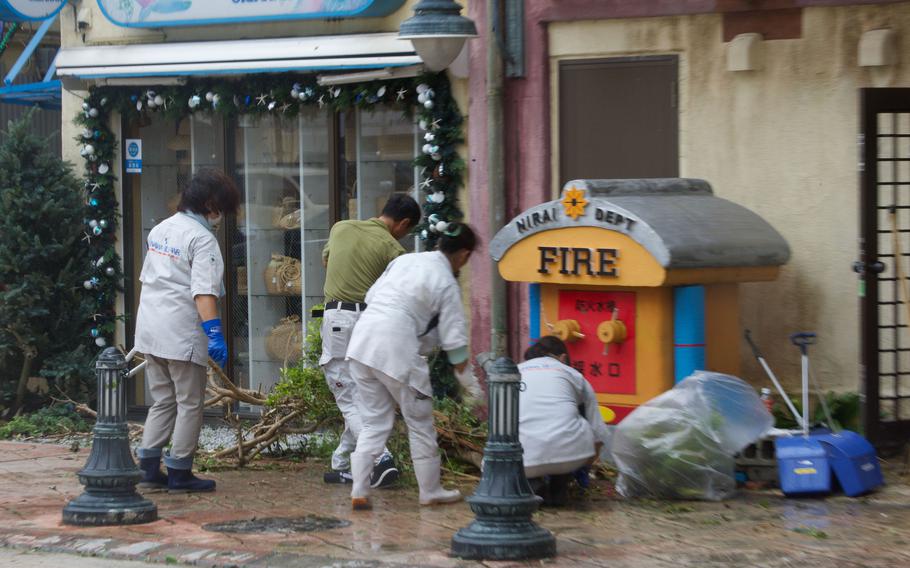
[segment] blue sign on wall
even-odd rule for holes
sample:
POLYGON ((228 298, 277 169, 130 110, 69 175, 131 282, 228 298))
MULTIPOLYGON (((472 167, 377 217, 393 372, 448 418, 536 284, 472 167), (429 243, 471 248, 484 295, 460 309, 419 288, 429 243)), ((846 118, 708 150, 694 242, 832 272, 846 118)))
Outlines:
POLYGON ((42 20, 55 16, 61 10, 64 5, 66 0, 0 0, 0 20, 7 21, 20 22, 42 20))
POLYGON ((99 6, 106 17, 117 25, 128 27, 156 27, 225 24, 270 20, 315 19, 384 16, 394 12, 404 4, 404 0, 98 0, 99 6))

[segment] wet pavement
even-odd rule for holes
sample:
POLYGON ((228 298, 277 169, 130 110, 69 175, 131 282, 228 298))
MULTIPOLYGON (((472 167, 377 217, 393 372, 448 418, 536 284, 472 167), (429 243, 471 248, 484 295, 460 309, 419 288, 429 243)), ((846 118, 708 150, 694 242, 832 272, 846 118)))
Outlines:
MULTIPOLYGON (((206 474, 218 481, 218 491, 210 494, 173 495, 162 493, 145 494, 158 504, 160 520, 150 524, 118 527, 72 527, 61 524, 62 505, 82 491, 75 474, 85 463, 86 450, 75 453, 65 446, 0 442, 0 546, 51 553, 63 552, 117 559, 210 566, 510 566, 524 563, 462 561, 448 556, 451 535, 474 518, 466 504, 419 508, 415 488, 376 491, 373 511, 351 512, 347 487, 322 484, 323 464, 281 462, 262 467, 206 474), (271 532, 248 532, 252 520, 265 521, 271 532)), ((626 501, 615 495, 609 481, 597 481, 585 500, 576 502, 572 509, 544 510, 535 519, 557 536, 558 556, 542 563, 557 566, 659 567, 679 566, 910 567, 910 476, 901 476, 900 467, 886 467, 888 486, 874 494, 856 499, 841 496, 808 500, 785 499, 778 491, 741 491, 735 498, 723 503, 648 501, 626 501)), ((460 486, 469 494, 474 484, 460 486)))

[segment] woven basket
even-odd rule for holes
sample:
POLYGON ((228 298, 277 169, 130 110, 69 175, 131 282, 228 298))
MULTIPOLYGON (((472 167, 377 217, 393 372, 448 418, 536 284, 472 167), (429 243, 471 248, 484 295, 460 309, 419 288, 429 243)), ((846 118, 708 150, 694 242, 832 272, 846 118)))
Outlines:
POLYGON ((299 316, 293 315, 282 319, 271 331, 266 338, 266 350, 273 358, 284 361, 284 366, 297 361, 302 357, 304 336, 303 325, 299 316))
POLYGON ((274 208, 272 222, 274 227, 288 230, 300 228, 300 203, 299 199, 292 197, 284 197, 280 206, 274 208))
POLYGON ((264 273, 266 291, 270 294, 283 295, 300 295, 302 292, 302 269, 300 261, 291 257, 284 256, 277 253, 272 253, 270 261, 264 273))

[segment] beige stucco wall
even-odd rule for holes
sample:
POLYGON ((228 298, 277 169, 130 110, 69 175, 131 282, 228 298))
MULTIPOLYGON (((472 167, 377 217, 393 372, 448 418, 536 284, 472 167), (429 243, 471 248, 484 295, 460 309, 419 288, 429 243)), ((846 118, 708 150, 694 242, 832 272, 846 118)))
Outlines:
MULTIPOLYGON (((741 302, 743 326, 752 329, 775 372, 793 386, 799 378, 799 353, 786 340, 789 333, 800 330, 818 330, 820 344, 810 352, 814 373, 826 388, 855 389, 859 387, 859 314, 858 281, 850 266, 857 257, 859 221, 857 154, 859 87, 910 87, 910 57, 902 49, 897 66, 886 68, 858 68, 857 47, 863 31, 886 27, 896 30, 903 46, 910 40, 910 4, 879 6, 804 9, 802 39, 764 41, 765 61, 763 71, 726 72, 721 15, 712 15, 550 24, 549 43, 553 72, 561 59, 672 53, 680 56, 680 175, 708 179, 718 195, 749 207, 769 221, 789 242, 794 255, 777 282, 743 284, 741 302)), ((558 75, 553 73, 553 172, 557 172, 558 140, 558 75)), ((742 350, 745 377, 756 382, 767 382, 745 345, 742 350)))

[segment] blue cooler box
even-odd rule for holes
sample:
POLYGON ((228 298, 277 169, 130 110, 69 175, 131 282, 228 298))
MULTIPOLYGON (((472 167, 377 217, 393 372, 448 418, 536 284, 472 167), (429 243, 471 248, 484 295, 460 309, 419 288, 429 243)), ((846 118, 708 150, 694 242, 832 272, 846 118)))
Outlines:
POLYGON ((835 434, 829 434, 814 436, 822 445, 826 452, 835 475, 845 494, 852 497, 871 491, 884 484, 884 482, 878 458, 872 445, 862 436, 854 432, 845 430, 835 434))
POLYGON ((802 495, 824 493, 829 493, 831 489, 831 468, 826 450, 815 436, 806 437, 798 436, 777 438, 775 442, 775 455, 778 461, 779 481, 781 489, 785 495, 802 495))

